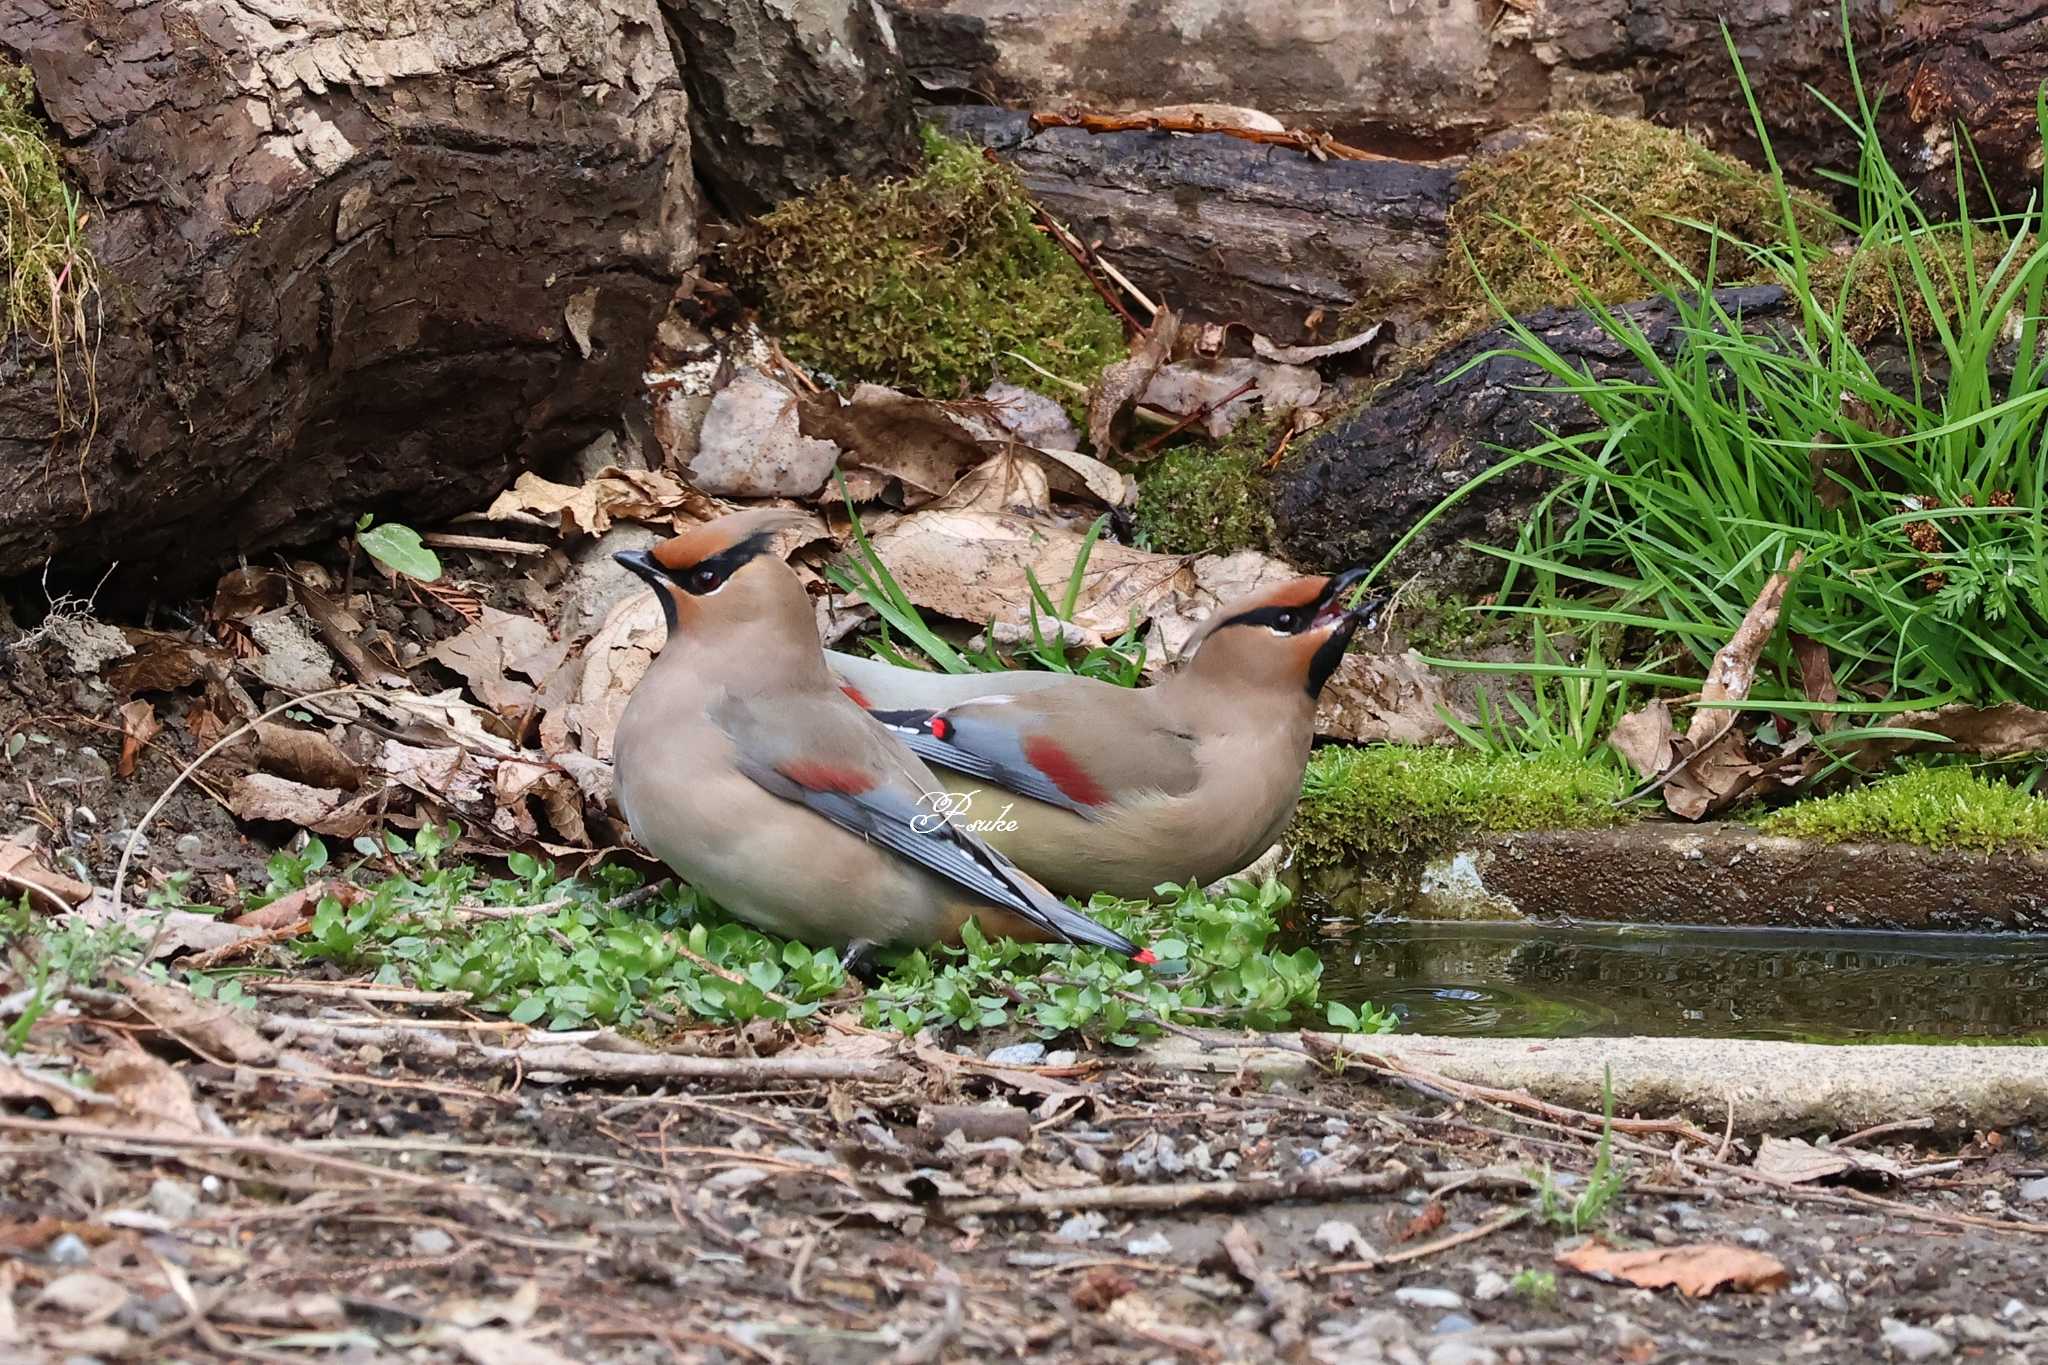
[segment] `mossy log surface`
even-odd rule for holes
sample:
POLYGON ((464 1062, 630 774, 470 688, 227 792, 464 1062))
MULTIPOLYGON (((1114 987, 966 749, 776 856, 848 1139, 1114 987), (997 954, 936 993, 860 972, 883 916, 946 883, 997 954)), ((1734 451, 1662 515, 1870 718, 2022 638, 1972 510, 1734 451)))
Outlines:
POLYGON ((1095 243, 1150 296, 1203 317, 1241 321, 1291 341, 1310 311, 1340 312, 1355 302, 1362 284, 1388 294, 1418 286, 1434 272, 1446 249, 1448 212, 1456 194, 1456 167, 1403 161, 1318 160, 1300 152, 1225 136, 1141 132, 1093 133, 1065 127, 1033 131, 1026 113, 960 106, 932 111, 945 132, 992 149, 1017 171, 1032 196, 1082 238, 1095 243))
MULTIPOLYGON (((1282 551, 1304 566, 1327 568, 1357 562, 1375 562, 1446 497, 1499 462, 1502 450, 1528 449, 1554 434, 1569 435, 1591 430, 1596 421, 1583 400, 1559 389, 1547 373, 1531 362, 1500 354, 1465 369, 1476 357, 1518 344, 1510 332, 1499 328, 1474 337, 1393 381, 1368 405, 1319 430, 1303 448, 1301 458, 1275 475, 1276 514, 1282 551)), ((1549 481, 1543 470, 1528 465, 1484 483, 1435 519, 1404 553, 1396 572, 1419 574, 1439 593, 1483 591, 1498 577, 1499 563, 1464 550, 1464 542, 1508 543, 1549 481)), ((1598 378, 1645 378, 1645 370, 1591 313, 1545 308, 1522 320, 1560 356, 1598 378)), ((1788 316, 1789 298, 1783 287, 1768 285, 1716 291, 1722 305, 1759 328, 1788 316)), ((1656 300, 1621 308, 1662 356, 1671 358, 1683 340, 1673 304, 1656 300)))
POLYGON ((0 0, 0 56, 27 68, 91 216, 87 235, 102 276, 94 422, 78 404, 86 380, 73 361, 71 422, 58 420, 49 352, 25 343, 0 351, 0 573, 93 571, 118 558, 125 588, 189 588, 234 555, 337 531, 365 510, 421 521, 473 507, 523 467, 569 452, 615 420, 641 373, 654 327, 695 247, 695 208, 681 76, 655 0, 583 0, 572 6, 512 0, 424 0, 400 10, 328 0, 293 0, 256 9, 145 0, 115 6, 0 0))

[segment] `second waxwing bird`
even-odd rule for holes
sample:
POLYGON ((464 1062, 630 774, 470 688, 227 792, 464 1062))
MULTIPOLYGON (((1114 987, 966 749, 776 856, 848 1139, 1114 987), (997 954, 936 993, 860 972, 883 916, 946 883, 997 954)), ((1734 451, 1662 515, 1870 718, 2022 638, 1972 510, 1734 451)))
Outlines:
POLYGON ((1070 907, 970 833, 949 822, 932 798, 945 787, 899 740, 843 693, 826 670, 809 601, 795 573, 773 552, 773 536, 797 518, 768 509, 727 516, 645 550, 614 555, 655 590, 667 618, 667 640, 628 702, 613 743, 619 803, 637 837, 656 856, 730 912, 766 930, 813 944, 846 946, 857 959, 871 946, 918 946, 955 940, 969 917, 991 935, 1097 945, 1149 964, 1153 955, 1070 907))
POLYGON ((1064 673, 1019 676, 1056 679, 1022 692, 996 676, 984 679, 990 695, 932 706, 902 706, 893 680, 865 671, 854 689, 909 747, 951 780, 949 808, 1052 890, 1081 899, 1098 892, 1143 899, 1164 882, 1205 884, 1245 868, 1274 844, 1293 814, 1310 752, 1318 697, 1352 638, 1377 608, 1348 609, 1344 601, 1366 572, 1354 568, 1336 576, 1293 579, 1219 608, 1190 643, 1187 665, 1154 686, 1134 690, 1064 673))

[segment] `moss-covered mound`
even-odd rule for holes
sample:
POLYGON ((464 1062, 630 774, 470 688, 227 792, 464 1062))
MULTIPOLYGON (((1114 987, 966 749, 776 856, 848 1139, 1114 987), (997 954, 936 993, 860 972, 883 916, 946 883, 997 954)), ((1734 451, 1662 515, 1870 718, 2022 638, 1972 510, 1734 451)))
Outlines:
POLYGON ((927 133, 927 165, 915 176, 862 185, 842 183, 780 207, 734 239, 726 258, 743 283, 758 294, 772 328, 792 358, 846 381, 868 380, 942 398, 984 386, 1002 354, 1013 350, 1053 373, 1082 384, 1126 351, 1122 328, 1069 255, 1035 228, 1031 207, 1013 171, 965 145, 927 133))
POLYGON ((1936 341, 1940 331, 1927 291, 1918 284, 1923 271, 1944 322, 1973 312, 1973 293, 1995 293, 2009 286, 2026 260, 2040 247, 2031 236, 2015 246, 2013 238, 1980 226, 1966 235, 1959 226, 1930 229, 1914 235, 1911 251, 1897 242, 1866 245, 1826 256, 1811 269, 1812 292, 1821 307, 1839 311, 1845 332, 1861 346, 1882 337, 1908 336, 1921 343, 1936 341), (1986 287, 2008 254, 2014 263, 1992 289, 1986 287))
POLYGON ((1331 747, 1317 751, 1307 769, 1302 800, 1286 840, 1298 859, 1308 866, 1425 853, 1467 832, 1606 827, 1634 818, 1615 804, 1629 793, 1629 777, 1617 766, 1556 752, 1533 755, 1487 754, 1463 748, 1418 748, 1391 746, 1331 747))
POLYGON ((1151 550, 1178 554, 1226 554, 1245 549, 1271 550, 1276 535, 1270 493, 1262 466, 1272 427, 1266 420, 1246 420, 1220 445, 1193 444, 1174 447, 1141 469, 1135 515, 1138 528, 1151 550))
POLYGON ((83 322, 74 318, 75 308, 95 284, 94 265, 83 239, 84 219, 81 197, 65 183, 56 146, 34 109, 35 93, 29 72, 0 60, 0 339, 22 332, 45 344, 60 343, 83 322))
POLYGON ((1771 813, 1759 823, 1767 833, 1830 842, 1864 841, 1913 844, 1937 850, 1955 848, 1983 851, 2011 847, 2034 849, 2048 846, 2048 801, 1962 767, 1917 768, 1827 797, 1805 801, 1771 813))

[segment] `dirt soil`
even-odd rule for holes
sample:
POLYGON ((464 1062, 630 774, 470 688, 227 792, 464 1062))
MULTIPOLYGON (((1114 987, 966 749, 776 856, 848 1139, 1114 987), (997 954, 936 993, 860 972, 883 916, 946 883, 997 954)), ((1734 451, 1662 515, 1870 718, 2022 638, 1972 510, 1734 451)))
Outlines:
POLYGON ((2012 1231, 2048 1190, 2030 1130, 1917 1146, 1913 1131, 1874 1134, 1855 1149, 1892 1158, 1909 1173, 1876 1195, 1845 1185, 1765 1185, 1745 1167, 1748 1145, 1674 1121, 1625 1122, 1616 1137, 1626 1188, 1592 1231, 1613 1247, 1664 1248, 1681 1268, 1742 1257, 1765 1287, 1700 1297, 1585 1279, 1552 1263, 1581 1240, 1531 1215, 1531 1187, 1546 1165, 1576 1194, 1591 1169, 1596 1118, 1497 1099, 1450 1081, 1380 1085, 1369 1067, 1292 1084, 1185 1074, 1089 1054, 1064 1065, 998 1063, 840 1024, 802 1043, 770 1029, 685 1033, 652 1053, 603 1035, 551 1036, 472 1019, 419 992, 307 983, 252 1017, 195 1002, 174 987, 95 996, 35 1030, 36 1076, 0 1067, 0 1353, 11 1359, 570 1361, 1295 1360, 1357 1362, 1881 1360, 1947 1357, 2016 1362, 2048 1356, 2048 1242, 2012 1231), (90 1092, 61 1080, 64 1065, 98 1078, 90 1092))

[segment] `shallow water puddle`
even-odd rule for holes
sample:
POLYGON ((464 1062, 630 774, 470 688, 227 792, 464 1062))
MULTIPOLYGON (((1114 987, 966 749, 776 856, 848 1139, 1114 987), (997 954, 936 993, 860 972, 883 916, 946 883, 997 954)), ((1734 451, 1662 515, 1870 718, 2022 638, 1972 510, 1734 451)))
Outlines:
POLYGON ((1325 924, 1317 946, 1325 963, 1324 998, 1353 1004, 1366 1000, 1397 1011, 1404 1031, 1475 1036, 1695 1036, 1857 1041, 2048 1040, 2048 936, 1698 928, 1604 924, 1544 924, 1391 920, 1325 924))

